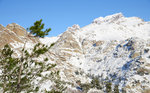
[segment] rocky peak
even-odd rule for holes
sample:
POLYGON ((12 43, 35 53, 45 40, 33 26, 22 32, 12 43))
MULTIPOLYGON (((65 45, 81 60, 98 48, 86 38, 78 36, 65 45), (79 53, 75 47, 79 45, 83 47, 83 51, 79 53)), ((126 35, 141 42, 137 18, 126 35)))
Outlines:
POLYGON ((123 17, 124 17, 122 13, 115 13, 117 14, 107 16, 105 17, 101 17, 94 19, 93 23, 100 24, 105 22, 106 23, 111 23, 123 17))
POLYGON ((16 35, 21 36, 25 36, 26 32, 26 30, 22 27, 19 25, 15 23, 10 23, 12 24, 9 24, 5 27, 8 29, 14 32, 16 35))
POLYGON ((75 31, 80 29, 80 26, 78 24, 74 24, 72 27, 68 27, 67 31, 75 31))
POLYGON ((0 24, 0 31, 2 31, 6 28, 4 26, 0 24))
POLYGON ((30 42, 34 43, 38 41, 38 38, 32 37, 30 37, 26 35, 27 33, 27 32, 24 28, 19 25, 15 23, 11 23, 13 24, 9 24, 5 27, 1 25, 0 26, 0 48, 7 44, 15 43, 16 42, 20 43, 24 43, 26 40, 30 42))

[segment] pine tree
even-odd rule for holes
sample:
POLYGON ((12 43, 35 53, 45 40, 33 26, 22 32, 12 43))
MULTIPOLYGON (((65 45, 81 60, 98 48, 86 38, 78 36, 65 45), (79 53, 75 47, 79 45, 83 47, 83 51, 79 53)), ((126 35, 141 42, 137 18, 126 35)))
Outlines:
POLYGON ((110 82, 106 82, 106 91, 107 93, 111 93, 112 89, 111 87, 112 83, 110 82))
POLYGON ((16 82, 17 80, 17 75, 18 75, 17 73, 19 69, 19 67, 17 65, 19 64, 19 60, 17 58, 13 58, 12 56, 13 52, 9 46, 10 45, 5 45, 3 49, 1 50, 0 51, 0 68, 1 72, 0 77, 0 86, 3 90, 3 93, 7 92, 8 91, 12 93, 13 93, 14 90, 15 92, 15 88, 17 84, 16 82))
POLYGON ((19 66, 20 64, 19 68, 20 67, 18 76, 17 87, 17 91, 20 92, 20 91, 25 89, 29 91, 38 91, 37 89, 39 88, 34 88, 32 84, 31 86, 31 82, 38 77, 39 77, 43 76, 41 74, 42 72, 47 71, 54 67, 56 65, 54 64, 46 64, 46 61, 48 61, 48 58, 44 58, 43 61, 38 61, 37 58, 41 55, 45 53, 49 50, 51 46, 49 47, 39 43, 37 44, 36 44, 32 50, 32 52, 30 53, 26 50, 22 49, 24 50, 22 50, 24 54, 20 57, 20 62, 19 66))
POLYGON ((29 29, 28 27, 27 29, 30 33, 31 34, 35 35, 35 37, 41 37, 42 39, 45 35, 49 35, 48 34, 51 30, 51 28, 49 28, 44 31, 41 30, 44 29, 44 23, 42 23, 42 19, 40 20, 35 22, 33 27, 32 25, 29 29))
POLYGON ((114 93, 119 93, 118 85, 115 85, 114 88, 114 93))
POLYGON ((93 88, 102 89, 101 85, 100 84, 99 78, 97 77, 93 77, 92 81, 91 82, 91 87, 93 88))
MULTIPOLYGON (((39 61, 37 58, 46 53, 54 44, 52 44, 49 46, 42 44, 39 43, 35 45, 33 49, 32 48, 30 53, 27 49, 26 51, 25 44, 24 46, 21 53, 21 56, 17 58, 13 57, 13 53, 14 54, 12 50, 9 46, 10 45, 5 45, 3 49, 0 52, 0 65, 1 69, 0 78, 0 87, 2 88, 3 92, 4 93, 8 92, 11 93, 19 93, 24 91, 25 92, 34 92, 38 91, 39 88, 34 86, 32 83, 34 82, 32 81, 38 77, 42 77, 41 73, 45 71, 49 71, 49 70, 57 65, 53 64, 47 64, 46 61, 48 61, 48 58, 44 58, 43 61, 39 61)), ((47 29, 46 31, 42 31, 43 27, 44 29, 44 24, 40 23, 43 21, 41 19, 40 21, 36 21, 34 24, 34 26, 31 26, 29 29, 34 36, 37 37, 43 37, 48 34, 48 32, 52 29, 47 29)))
POLYGON ((64 86, 66 83, 65 81, 61 81, 61 78, 59 74, 59 71, 55 72, 50 74, 52 75, 49 75, 48 78, 49 80, 53 80, 54 82, 54 86, 50 88, 52 88, 52 90, 50 91, 46 91, 45 89, 45 93, 62 93, 68 88, 64 86))

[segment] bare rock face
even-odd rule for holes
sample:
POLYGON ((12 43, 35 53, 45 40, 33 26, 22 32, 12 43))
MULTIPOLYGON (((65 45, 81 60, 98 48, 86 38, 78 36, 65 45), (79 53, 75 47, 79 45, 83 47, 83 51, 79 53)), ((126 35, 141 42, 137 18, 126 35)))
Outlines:
POLYGON ((57 54, 65 58, 68 57, 70 57, 74 54, 71 54, 72 52, 81 54, 82 52, 82 50, 81 43, 79 43, 79 39, 77 35, 76 35, 74 31, 78 30, 80 28, 77 27, 79 26, 75 27, 77 26, 75 24, 74 26, 69 28, 69 30, 63 33, 57 41, 54 47, 56 48, 54 49, 56 54, 57 54), (78 28, 77 30, 76 28, 78 28))
POLYGON ((78 24, 74 24, 72 27, 68 27, 67 31, 75 31, 80 30, 80 26, 78 24))
POLYGON ((15 23, 11 23, 13 24, 8 24, 5 28, 4 26, 0 25, 0 47, 1 49, 4 45, 17 42, 22 43, 26 42, 27 41, 35 43, 40 41, 37 40, 39 39, 34 37, 29 37, 27 34, 27 32, 24 28, 19 25, 15 23))
POLYGON ((0 26, 0 47, 2 47, 7 44, 9 44, 16 41, 17 42, 22 42, 20 38, 12 31, 2 26, 0 26))
POLYGON ((3 30, 5 27, 4 26, 0 24, 0 31, 4 31, 3 30))
POLYGON ((25 36, 26 32, 26 30, 22 27, 19 25, 15 23, 11 23, 13 24, 9 24, 5 27, 8 29, 14 32, 16 35, 21 36, 25 36))

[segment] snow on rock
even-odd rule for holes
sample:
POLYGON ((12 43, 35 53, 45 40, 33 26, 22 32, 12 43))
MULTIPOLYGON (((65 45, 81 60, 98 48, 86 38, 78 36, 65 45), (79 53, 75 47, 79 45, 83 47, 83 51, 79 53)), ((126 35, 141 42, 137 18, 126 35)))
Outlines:
POLYGON ((72 27, 68 27, 67 30, 68 31, 75 31, 80 29, 80 26, 78 24, 74 24, 72 27))
POLYGON ((101 24, 90 24, 80 29, 83 30, 79 32, 83 38, 84 35, 87 38, 97 40, 124 40, 131 37, 139 37, 145 39, 149 38, 150 34, 150 29, 149 25, 150 25, 148 22, 144 22, 142 19, 135 17, 131 17, 127 18, 122 16, 122 14, 118 13, 120 14, 116 14, 111 16, 107 16, 103 18, 97 19, 94 20, 99 20, 101 24), (109 25, 107 21, 105 21, 105 20, 111 21, 111 24, 109 21, 109 25), (113 19, 113 23, 112 21, 113 19))
POLYGON ((100 24, 105 22, 106 23, 111 23, 123 17, 124 17, 122 13, 116 13, 116 14, 104 17, 105 18, 101 17, 94 19, 93 23, 100 24))
POLYGON ((150 46, 149 43, 150 37, 149 39, 150 33, 150 26, 149 22, 145 22, 141 19, 136 17, 128 17, 130 18, 125 17, 120 13, 112 15, 103 18, 101 17, 97 19, 95 19, 93 23, 79 29, 74 29, 73 30, 74 26, 62 34, 56 43, 55 47, 54 45, 54 50, 55 54, 60 55, 62 59, 60 60, 64 61, 62 64, 70 63, 71 65, 79 68, 85 72, 92 75, 99 76, 101 81, 105 81, 107 77, 114 84, 112 85, 119 84, 120 92, 122 88, 126 88, 126 89, 128 93, 133 92, 140 93, 144 91, 145 89, 149 89, 150 82, 149 79, 149 71, 150 69, 146 66, 149 64, 149 58, 147 58, 150 54, 149 52, 145 53, 144 54, 145 49, 149 50, 150 46), (134 79, 139 76, 139 79, 134 79), (147 65, 142 65, 144 64, 142 63, 147 64, 147 65), (144 80, 149 80, 146 82, 144 80), (138 81, 138 80, 142 80, 143 81, 138 81), (139 82, 139 85, 135 85, 138 84, 139 82))
MULTIPOLYGON (((81 80, 82 83, 88 83, 92 80, 87 75, 91 75, 98 76, 101 82, 108 80, 112 82, 112 86, 119 84, 120 93, 123 87, 127 90, 127 93, 140 93, 150 89, 150 49, 150 22, 146 22, 141 19, 137 17, 124 17, 122 13, 116 13, 118 14, 111 15, 104 17, 100 17, 96 19, 90 24, 84 27, 80 28, 78 24, 68 28, 65 32, 60 35, 56 37, 46 37, 40 40, 26 37, 21 35, 21 36, 15 31, 11 31, 12 26, 11 24, 9 29, 4 27, 0 25, 0 35, 4 36, 0 38, 3 46, 6 41, 11 44, 14 49, 17 49, 22 46, 23 42, 22 41, 28 38, 29 43, 27 43, 28 48, 31 48, 36 42, 40 42, 44 44, 49 45, 54 42, 55 44, 49 51, 45 56, 51 60, 49 62, 58 64, 54 70, 60 70, 61 80, 68 82, 74 83, 78 80, 81 80), (14 36, 7 41, 5 38, 10 36, 14 36), (3 31, 6 29, 7 33, 3 31), (77 74, 78 71, 81 74, 77 74)), ((52 83, 48 82, 41 86, 49 90, 52 83)), ((87 93, 102 93, 100 92, 92 92, 97 90, 92 89, 87 93)), ((44 56, 41 56, 41 60, 44 56)))
POLYGON ((43 37, 45 38, 40 38, 40 41, 44 44, 49 45, 56 42, 59 38, 60 37, 43 37))

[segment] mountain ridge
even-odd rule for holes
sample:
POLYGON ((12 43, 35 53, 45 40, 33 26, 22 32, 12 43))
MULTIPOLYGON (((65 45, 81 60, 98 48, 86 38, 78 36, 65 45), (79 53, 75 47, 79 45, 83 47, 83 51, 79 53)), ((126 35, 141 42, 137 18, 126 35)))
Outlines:
MULTIPOLYGON (((92 23, 84 27, 80 28, 80 26, 76 24, 68 28, 65 32, 60 35, 56 37, 48 37, 41 39, 35 38, 31 38, 24 36, 24 29, 16 24, 11 24, 5 27, 0 25, 0 35, 3 37, 0 37, 2 45, 6 44, 6 40, 16 50, 21 47, 24 42, 24 38, 28 38, 29 43, 27 44, 28 48, 32 48, 35 43, 40 42, 49 45, 54 42, 55 44, 46 55, 50 60, 49 62, 56 63, 57 65, 55 70, 59 70, 62 80, 69 82, 75 82, 80 79, 82 83, 89 83, 92 79, 87 75, 93 75, 99 78, 100 81, 108 81, 108 80, 112 82, 112 87, 117 84, 121 92, 122 88, 125 88, 127 91, 127 93, 139 93, 143 92, 148 89, 150 89, 150 57, 149 59, 150 53, 149 51, 150 47, 150 22, 145 22, 141 19, 137 17, 124 17, 122 13, 118 13, 109 16, 96 18, 92 23), (12 37, 6 33, 4 34, 5 29, 12 37), (77 71, 83 73, 78 75, 76 73, 77 71), (5 39, 10 36, 10 41, 5 39)), ((45 87, 40 86, 43 88, 49 89, 50 85, 45 87)), ((104 91, 106 90, 101 90, 104 91)))

